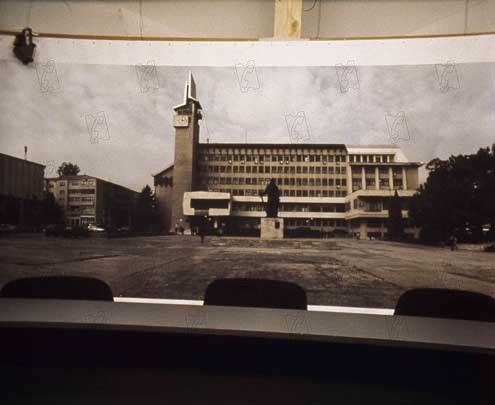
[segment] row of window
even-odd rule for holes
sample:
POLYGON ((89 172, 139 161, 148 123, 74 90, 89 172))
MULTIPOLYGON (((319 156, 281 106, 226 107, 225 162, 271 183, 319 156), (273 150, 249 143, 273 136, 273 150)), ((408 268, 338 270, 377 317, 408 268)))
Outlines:
MULTIPOLYGON (((348 194, 346 190, 290 190, 284 189, 280 191, 282 196, 291 197, 344 197, 348 194)), ((260 196, 260 193, 264 190, 260 189, 251 189, 247 188, 241 189, 229 189, 214 187, 208 187, 208 191, 213 192, 227 192, 234 196, 260 196)))
POLYGON ((269 162, 289 163, 290 162, 309 162, 307 163, 316 162, 326 163, 337 162, 346 162, 346 155, 340 155, 286 155, 236 155, 200 154, 199 157, 200 161, 220 162, 220 161, 232 163, 233 162, 254 162, 255 164, 269 162))
MULTIPOLYGON (((282 186, 335 186, 338 188, 347 186, 347 182, 345 178, 280 178, 277 181, 277 185, 282 186)), ((232 185, 266 185, 270 182, 270 178, 246 177, 208 177, 206 184, 213 184, 215 185, 219 184, 232 185)))
MULTIPOLYGON (((75 194, 95 194, 95 189, 93 188, 91 189, 70 189, 69 188, 68 193, 72 195, 75 194)), ((58 191, 59 195, 65 195, 65 189, 62 189, 58 191)))
MULTIPOLYGON (((379 190, 387 190, 390 188, 390 184, 389 179, 379 179, 379 190)), ((403 189, 403 182, 401 178, 393 178, 393 189, 403 189)), ((377 184, 375 179, 369 179, 367 178, 365 182, 367 189, 375 189, 377 184)), ((352 187, 353 191, 359 190, 363 188, 361 180, 353 180, 352 187)))
POLYGON ((95 201, 95 197, 93 196, 91 197, 69 197, 69 202, 93 202, 95 201))
POLYGON ((290 227, 305 227, 309 226, 326 227, 346 227, 347 225, 345 219, 284 219, 285 226, 290 227))
POLYGON ((95 194, 95 190, 94 188, 91 188, 87 189, 69 189, 69 194, 95 194))
POLYGON ((245 166, 209 166, 199 165, 199 171, 203 173, 274 173, 297 174, 346 174, 346 167, 338 167, 302 166, 245 166))
MULTIPOLYGON (((319 154, 279 154, 275 153, 271 154, 228 154, 200 153, 200 160, 209 161, 242 162, 254 162, 258 163, 269 162, 321 162, 325 163, 334 162, 346 162, 346 154, 331 154, 327 155, 319 154)), ((354 163, 389 163, 394 162, 394 154, 364 155, 359 155, 349 155, 349 162, 354 163)))
MULTIPOLYGON (((362 174, 362 167, 352 167, 352 175, 355 176, 361 176, 362 174)), ((384 175, 388 176, 389 174, 389 167, 378 167, 379 176, 380 175, 384 175)), ((402 176, 402 167, 392 167, 392 174, 395 176, 402 176)), ((365 167, 365 174, 367 175, 374 176, 375 174, 376 167, 365 167)))
MULTIPOLYGON (((281 203, 278 211, 289 212, 319 212, 338 213, 342 213, 346 212, 346 204, 336 204, 332 203, 328 204, 315 204, 293 203, 281 203)), ((234 202, 232 206, 232 211, 264 211, 263 203, 242 202, 234 202)))
POLYGON ((337 213, 343 213, 349 210, 348 207, 346 210, 346 204, 336 204, 332 203, 328 204, 312 204, 290 203, 281 203, 280 206, 280 210, 286 212, 314 212, 337 213))
POLYGON ((394 161, 393 159, 394 155, 349 155, 349 162, 354 163, 389 163, 394 161))
MULTIPOLYGON (((86 186, 94 186, 95 184, 94 180, 80 180, 78 181, 69 181, 69 186, 81 186, 79 185, 86 186)), ((67 182, 65 181, 60 181, 57 183, 60 188, 65 188, 67 182)), ((53 188, 54 187, 54 183, 50 183, 49 186, 49 188, 53 188)))
POLYGON ((69 206, 69 214, 72 215, 94 215, 95 213, 95 209, 91 207, 85 206, 77 206, 73 205, 75 206, 69 206))
MULTIPOLYGON (((366 200, 358 198, 358 199, 353 200, 353 209, 358 209, 363 210, 367 212, 379 212, 383 210, 388 210, 389 206, 389 199, 379 200, 366 200)), ((403 210, 408 210, 410 205, 410 200, 406 199, 401 199, 401 206, 403 210)))

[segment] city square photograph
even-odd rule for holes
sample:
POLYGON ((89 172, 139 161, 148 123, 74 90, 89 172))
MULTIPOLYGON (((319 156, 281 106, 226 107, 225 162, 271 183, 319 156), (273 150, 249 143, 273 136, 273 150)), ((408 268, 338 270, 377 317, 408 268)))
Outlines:
POLYGON ((222 278, 267 279, 294 283, 303 288, 311 306, 374 309, 390 314, 402 293, 415 288, 462 289, 491 296, 495 295, 495 96, 495 63, 455 63, 404 65, 360 65, 350 60, 330 66, 269 67, 247 59, 230 67, 162 66, 152 60, 134 65, 60 63, 52 60, 24 66, 12 61, 0 60, 0 75, 4 84, 0 90, 0 287, 22 277, 79 276, 98 278, 109 285, 116 300, 148 299, 181 300, 202 304, 207 285, 222 278))
POLYGON ((0 360, 1 404, 182 404, 222 405, 447 404, 492 405, 495 340, 495 0, 172 0, 162 1, 0 0, 0 333, 3 351, 0 360))

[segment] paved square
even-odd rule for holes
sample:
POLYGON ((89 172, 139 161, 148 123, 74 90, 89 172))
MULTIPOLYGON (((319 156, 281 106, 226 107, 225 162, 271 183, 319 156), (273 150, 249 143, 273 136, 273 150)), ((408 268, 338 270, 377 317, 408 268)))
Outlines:
POLYGON ((110 285, 115 296, 181 299, 202 299, 207 285, 216 278, 229 277, 249 277, 279 279, 296 282, 306 290, 310 305, 330 305, 387 308, 393 308, 400 294, 409 288, 420 287, 462 288, 495 296, 495 254, 464 250, 452 252, 446 248, 427 247, 380 241, 363 241, 342 239, 262 241, 255 238, 208 237, 202 246, 198 236, 161 236, 113 239, 98 237, 81 240, 18 235, 0 238, 0 285, 20 277, 46 275, 82 275, 99 277, 110 285))

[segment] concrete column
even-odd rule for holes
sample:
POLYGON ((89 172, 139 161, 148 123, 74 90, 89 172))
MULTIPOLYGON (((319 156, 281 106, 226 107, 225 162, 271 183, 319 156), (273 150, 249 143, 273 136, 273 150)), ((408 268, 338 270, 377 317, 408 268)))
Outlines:
POLYGON ((402 167, 403 186, 403 189, 406 190, 407 190, 407 183, 406 168, 404 167, 402 167))
POLYGON ((360 225, 360 239, 362 240, 366 240, 367 238, 367 225, 366 220, 361 220, 360 225))
POLYGON ((394 189, 393 182, 393 176, 392 167, 389 167, 389 186, 390 190, 393 190, 394 189))
POLYGON ((352 169, 350 165, 348 165, 346 169, 347 171, 347 186, 348 194, 350 194, 353 192, 352 187, 352 169))
POLYGON ((365 171, 365 167, 363 166, 361 170, 362 170, 362 189, 366 189, 366 184, 365 171))
POLYGON ((379 168, 377 167, 375 167, 375 189, 378 190, 379 190, 379 168))

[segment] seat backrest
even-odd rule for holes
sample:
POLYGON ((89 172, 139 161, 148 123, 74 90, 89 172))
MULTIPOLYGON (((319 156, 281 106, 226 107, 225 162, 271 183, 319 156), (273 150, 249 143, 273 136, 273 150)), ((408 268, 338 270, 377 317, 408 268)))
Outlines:
POLYGON ((218 279, 209 284, 206 291, 204 301, 204 305, 251 307, 289 309, 307 309, 307 298, 304 289, 294 283, 282 281, 263 279, 234 278, 230 279, 218 279))
POLYGON ((495 322, 495 300, 490 296, 479 293, 460 290, 429 288, 422 288, 420 289, 413 289, 406 292, 399 298, 395 310, 395 315, 403 315, 427 317, 456 319, 495 322))
POLYGON ((113 294, 111 288, 104 282, 95 278, 71 276, 51 276, 49 277, 34 277, 15 280, 8 283, 0 290, 0 297, 7 298, 28 298, 51 299, 93 300, 104 301, 113 301, 113 294))

